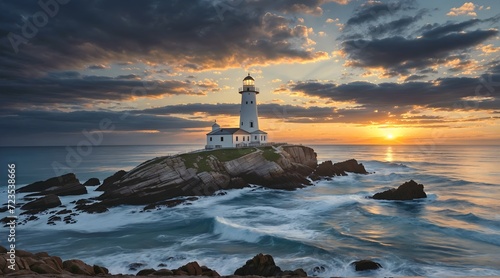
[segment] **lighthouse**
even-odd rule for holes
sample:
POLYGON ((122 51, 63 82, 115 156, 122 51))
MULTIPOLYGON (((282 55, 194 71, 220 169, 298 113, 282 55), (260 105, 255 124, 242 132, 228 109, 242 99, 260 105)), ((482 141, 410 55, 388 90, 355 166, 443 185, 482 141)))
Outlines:
POLYGON ((239 87, 239 93, 241 97, 239 128, 223 128, 215 122, 212 126, 212 131, 207 134, 207 139, 206 149, 244 147, 252 147, 268 143, 267 133, 259 129, 257 101, 257 96, 259 93, 259 89, 255 87, 255 80, 249 73, 243 80, 243 87, 239 87))
POLYGON ((243 87, 238 90, 241 95, 240 122, 240 128, 250 133, 259 130, 258 117, 257 102, 256 97, 259 92, 258 88, 255 87, 255 80, 249 75, 243 79, 243 87))

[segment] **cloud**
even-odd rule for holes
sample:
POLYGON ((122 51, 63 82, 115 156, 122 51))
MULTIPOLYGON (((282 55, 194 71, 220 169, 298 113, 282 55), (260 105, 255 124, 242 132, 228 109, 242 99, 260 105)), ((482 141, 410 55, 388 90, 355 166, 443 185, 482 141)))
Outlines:
POLYGON ((202 95, 206 94, 206 90, 216 90, 218 86, 214 81, 208 80, 196 82, 172 80, 161 81, 157 80, 141 80, 138 76, 134 75, 119 76, 114 78, 102 76, 83 76, 75 72, 62 72, 60 73, 53 73, 41 78, 2 80, 0 83, 0 89, 2 93, 0 96, 0 108, 7 108, 11 107, 23 108, 42 107, 64 105, 72 105, 81 107, 87 104, 103 101, 122 101, 145 97, 153 98, 168 95, 202 95))
POLYGON ((445 63, 450 55, 456 51, 461 51, 479 44, 497 35, 498 30, 476 30, 474 31, 448 34, 438 37, 405 38, 400 36, 369 40, 360 39, 356 40, 347 40, 342 43, 343 48, 350 60, 348 65, 357 67, 372 68, 382 67, 386 69, 393 75, 407 75, 410 69, 423 69, 433 65, 445 63))
POLYGON ((401 10, 410 10, 415 8, 415 1, 401 1, 386 3, 381 2, 377 1, 370 1, 360 6, 348 20, 347 19, 346 25, 347 27, 355 25, 365 24, 366 23, 375 21, 380 18, 390 16, 397 12, 401 10))
POLYGON ((29 39, 29 43, 19 45, 19 53, 15 53, 6 34, 12 33, 22 36, 22 27, 26 21, 33 21, 32 15, 39 7, 34 2, 4 1, 0 2, 0 33, 3 34, 0 40, 0 77, 4 79, 32 76, 44 76, 47 72, 86 69, 99 69, 103 64, 137 62, 156 64, 169 64, 173 69, 192 71, 281 63, 310 62, 328 58, 326 52, 316 51, 303 42, 311 41, 307 33, 295 31, 300 27, 294 21, 276 14, 277 12, 292 13, 316 13, 322 4, 333 1, 319 0, 309 1, 303 0, 283 1, 238 1, 238 5, 222 11, 217 9, 216 2, 207 0, 179 1, 148 1, 139 3, 131 0, 89 1, 74 0, 61 7, 59 13, 43 28, 38 28, 36 35, 29 39))
POLYGON ((423 82, 385 83, 376 84, 368 82, 354 82, 343 84, 337 84, 329 82, 311 81, 293 83, 288 85, 292 93, 301 93, 311 97, 318 97, 338 102, 348 102, 371 110, 384 109, 390 112, 396 112, 394 108, 406 110, 410 110, 415 106, 441 109, 450 111, 457 110, 485 110, 500 109, 500 75, 496 66, 479 78, 455 77, 440 78, 432 81, 423 82))
POLYGON ((458 7, 451 8, 450 12, 447 13, 448 16, 458 16, 460 15, 477 16, 476 12, 475 11, 476 6, 474 3, 470 2, 466 2, 461 6, 457 8, 458 7))
POLYGON ((482 22, 481 20, 477 19, 473 19, 462 22, 456 23, 447 23, 442 25, 434 24, 435 25, 428 24, 422 28, 424 31, 422 34, 423 37, 430 38, 437 38, 450 33, 456 33, 462 31, 467 28, 482 22))

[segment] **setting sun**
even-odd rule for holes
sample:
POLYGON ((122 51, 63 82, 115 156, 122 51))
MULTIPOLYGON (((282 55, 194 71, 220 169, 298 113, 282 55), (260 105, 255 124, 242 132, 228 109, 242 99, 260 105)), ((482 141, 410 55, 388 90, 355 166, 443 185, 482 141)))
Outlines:
POLYGON ((387 134, 386 138, 389 140, 395 139, 394 138, 393 134, 387 134))

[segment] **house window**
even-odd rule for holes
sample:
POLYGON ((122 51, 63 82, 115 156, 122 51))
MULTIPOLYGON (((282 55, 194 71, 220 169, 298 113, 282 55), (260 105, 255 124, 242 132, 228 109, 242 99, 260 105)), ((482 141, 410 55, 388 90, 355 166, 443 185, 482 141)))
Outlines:
POLYGON ((266 140, 266 136, 264 136, 264 142, 266 140))
POLYGON ((253 122, 250 122, 250 127, 253 128, 253 122))
POLYGON ((247 141, 250 141, 250 136, 248 136, 247 139, 247 141))
POLYGON ((251 104, 253 104, 253 101, 251 101, 251 104))
POLYGON ((248 101, 246 101, 246 104, 248 104, 248 101))
POLYGON ((209 140, 212 141, 212 137, 209 137, 209 140))
POLYGON ((236 137, 236 141, 240 140, 239 139, 237 135, 236 137))
POLYGON ((257 136, 254 136, 254 139, 257 140, 257 136))
MULTIPOLYGON (((241 122, 241 126, 243 126, 243 122, 241 122)), ((240 112, 241 114, 241 111, 240 112)))
POLYGON ((221 141, 224 141, 224 138, 225 137, 221 136, 221 141))
POLYGON ((245 136, 243 136, 243 141, 245 141, 245 136))

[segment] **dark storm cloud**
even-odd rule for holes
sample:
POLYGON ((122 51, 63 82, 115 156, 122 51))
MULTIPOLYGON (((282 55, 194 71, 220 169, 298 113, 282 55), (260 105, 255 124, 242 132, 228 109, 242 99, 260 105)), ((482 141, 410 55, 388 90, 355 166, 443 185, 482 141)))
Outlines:
POLYGON ((477 30, 469 32, 448 34, 437 38, 430 38, 426 37, 418 38, 407 38, 399 36, 380 39, 366 40, 350 40, 343 42, 343 49, 351 60, 351 65, 361 67, 382 67, 390 70, 396 73, 404 72, 409 69, 423 69, 429 66, 446 61, 446 58, 455 51, 463 50, 476 45, 499 34, 497 30, 477 30))
POLYGON ((313 96, 330 99, 334 101, 353 102, 364 107, 371 109, 387 109, 388 112, 392 111, 391 107, 405 107, 407 111, 409 107, 418 106, 448 110, 485 110, 500 109, 500 75, 489 73, 479 78, 441 78, 433 81, 425 82, 385 83, 376 84, 367 82, 355 82, 344 84, 324 83, 316 81, 299 82, 291 85, 291 92, 301 92, 309 96, 313 96))
POLYGON ((0 81, 0 108, 13 107, 26 107, 43 105, 48 106, 62 104, 84 105, 90 103, 98 101, 118 101, 129 100, 136 97, 157 97, 165 95, 198 94, 204 94, 201 88, 202 82, 198 85, 191 82, 171 80, 165 81, 144 81, 137 79, 132 75, 124 76, 120 76, 116 78, 101 76, 82 76, 75 72, 63 72, 51 74, 46 77, 26 79, 20 79, 4 80, 0 81))
POLYGON ((390 16, 397 12, 401 10, 410 10, 415 8, 415 1, 400 1, 398 2, 394 2, 386 3, 378 2, 366 3, 356 10, 352 16, 347 20, 346 26, 350 27, 348 26, 363 24, 378 20, 379 18, 384 17, 390 16))
POLYGON ((293 12, 302 7, 314 10, 325 1, 294 0, 291 6, 287 1, 235 1, 234 8, 221 11, 216 9, 215 2, 207 0, 179 1, 124 1, 112 0, 108 1, 94 0, 88 1, 74 0, 65 5, 59 5, 59 10, 42 28, 36 28, 36 33, 28 42, 17 45, 19 52, 15 53, 9 32, 23 37, 22 27, 26 25, 26 20, 33 22, 33 14, 42 10, 35 1, 0 1, 0 31, 2 35, 0 43, 0 78, 13 78, 21 76, 42 76, 50 71, 87 68, 96 69, 111 62, 120 63, 142 61, 157 63, 167 63, 173 67, 197 70, 221 67, 235 67, 242 63, 249 64, 277 62, 281 60, 311 61, 325 55, 303 47, 295 41, 306 41, 304 33, 294 32, 294 21, 283 21, 279 24, 269 25, 269 21, 282 19, 272 11, 293 12))
POLYGON ((99 123, 103 120, 108 121, 114 125, 113 131, 131 131, 152 130, 165 131, 177 129, 206 127, 210 124, 204 121, 188 120, 171 116, 161 116, 146 114, 136 114, 120 112, 100 111, 77 111, 71 112, 49 111, 12 111, 0 116, 1 120, 0 127, 3 130, 11 130, 10 135, 51 134, 80 133, 84 130, 95 130, 99 129, 99 123))
POLYGON ((472 19, 467 21, 456 23, 447 23, 443 25, 434 24, 434 25, 429 24, 425 25, 422 29, 423 29, 422 36, 428 38, 436 38, 450 33, 463 31, 465 29, 472 26, 477 24, 478 23, 482 21, 478 19, 472 19))
MULTIPOLYGON (((342 49, 348 59, 348 65, 354 67, 383 69, 384 77, 407 76, 421 70, 426 70, 433 66, 445 64, 450 61, 451 56, 462 55, 461 60, 470 60, 470 49, 498 35, 498 29, 486 29, 466 30, 469 28, 480 25, 485 26, 493 26, 499 19, 499 15, 485 19, 473 19, 460 22, 448 22, 440 24, 427 24, 422 27, 416 24, 428 13, 428 9, 421 9, 416 12, 418 2, 394 2, 390 4, 379 2, 362 5, 348 20, 340 38, 342 49)), ((463 70, 463 65, 454 70, 463 70)))

